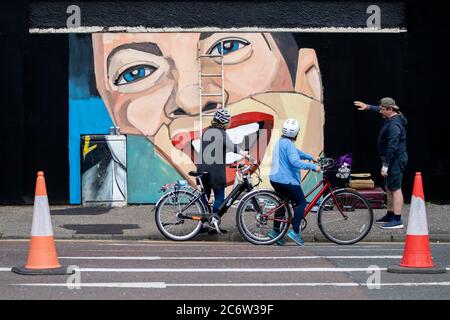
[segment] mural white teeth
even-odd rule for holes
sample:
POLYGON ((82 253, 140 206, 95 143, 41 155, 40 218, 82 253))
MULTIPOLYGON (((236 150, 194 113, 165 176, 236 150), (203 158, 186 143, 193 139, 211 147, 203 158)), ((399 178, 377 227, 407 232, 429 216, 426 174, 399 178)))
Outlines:
MULTIPOLYGON (((243 157, 241 155, 231 152, 227 152, 226 155, 226 164, 230 164, 236 162, 236 161, 240 161, 243 157)), ((200 139, 195 139, 197 140, 192 141, 192 145, 197 153, 199 152, 200 146, 200 139)))
POLYGON ((257 123, 252 123, 240 126, 239 126, 235 128, 229 129, 226 131, 231 140, 236 144, 239 144, 243 142, 244 135, 245 136, 250 135, 257 132, 259 129, 259 124, 257 123))
POLYGON ((232 152, 228 152, 226 155, 226 164, 231 164, 237 161, 239 161, 244 157, 242 156, 232 152))
POLYGON ((192 145, 197 153, 199 152, 200 148, 200 139, 196 139, 192 141, 192 145))
MULTIPOLYGON (((259 123, 251 123, 245 125, 239 126, 231 129, 227 129, 226 131, 231 141, 235 144, 241 144, 244 140, 244 136, 249 136, 249 148, 251 148, 256 141, 256 135, 251 137, 252 134, 256 134, 259 129, 259 123)), ((231 152, 227 152, 226 157, 226 164, 230 164, 239 161, 243 158, 241 155, 231 152)), ((196 139, 191 142, 194 149, 198 153, 200 149, 200 139, 196 139)))

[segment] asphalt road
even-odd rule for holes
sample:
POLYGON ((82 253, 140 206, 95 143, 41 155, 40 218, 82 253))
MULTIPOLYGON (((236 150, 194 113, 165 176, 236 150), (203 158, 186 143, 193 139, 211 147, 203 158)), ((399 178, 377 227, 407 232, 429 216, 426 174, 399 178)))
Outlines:
MULTIPOLYGON (((433 275, 401 274, 386 273, 385 269, 390 265, 399 265, 403 251, 403 243, 362 243, 351 246, 338 246, 330 244, 309 244, 300 248, 290 243, 286 246, 256 246, 245 243, 213 242, 188 242, 180 243, 165 241, 57 241, 59 261, 66 266, 75 265, 79 271, 75 276, 25 276, 12 273, 9 268, 22 265, 26 262, 28 251, 28 241, 0 241, 0 299, 131 299, 172 300, 252 300, 355 299, 450 299, 450 273, 433 275), (80 285, 79 289, 67 287, 71 286, 80 285)), ((450 270, 450 244, 431 244, 434 261, 450 270)))

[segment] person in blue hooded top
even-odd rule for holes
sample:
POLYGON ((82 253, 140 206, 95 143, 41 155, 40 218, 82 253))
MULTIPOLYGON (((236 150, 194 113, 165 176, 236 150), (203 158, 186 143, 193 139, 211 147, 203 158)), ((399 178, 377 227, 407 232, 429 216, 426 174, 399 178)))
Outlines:
POLYGON ((381 99, 378 106, 366 104, 360 101, 355 101, 354 103, 358 110, 368 110, 379 113, 385 120, 381 127, 378 138, 378 151, 382 162, 381 173, 382 177, 385 178, 385 185, 387 193, 387 203, 388 209, 387 214, 375 222, 384 225, 380 228, 387 229, 396 229, 405 228, 401 219, 401 214, 403 205, 402 182, 403 175, 408 159, 406 144, 406 130, 407 120, 401 112, 394 99, 388 97, 381 99))

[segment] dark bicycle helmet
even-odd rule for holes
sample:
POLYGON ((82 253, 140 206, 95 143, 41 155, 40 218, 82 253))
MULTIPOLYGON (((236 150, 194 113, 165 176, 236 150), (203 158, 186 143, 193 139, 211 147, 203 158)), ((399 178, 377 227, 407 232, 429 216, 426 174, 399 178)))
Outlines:
POLYGON ((229 123, 231 118, 231 116, 229 112, 225 109, 221 108, 216 111, 214 115, 214 119, 218 121, 219 123, 224 124, 229 123))

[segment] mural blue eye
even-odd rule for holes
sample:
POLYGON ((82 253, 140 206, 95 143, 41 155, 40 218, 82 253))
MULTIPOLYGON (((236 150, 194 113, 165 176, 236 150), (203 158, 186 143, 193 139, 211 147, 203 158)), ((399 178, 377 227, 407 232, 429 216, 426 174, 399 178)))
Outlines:
MULTIPOLYGON (((230 40, 223 41, 223 55, 239 50, 244 47, 250 44, 250 43, 243 40, 234 39, 230 39, 230 40)), ((215 54, 220 55, 222 50, 221 44, 220 42, 216 44, 209 50, 208 54, 215 54)))
POLYGON ((157 70, 157 68, 151 65, 139 65, 128 68, 123 72, 122 72, 114 82, 117 86, 134 82, 136 82, 145 78, 152 74, 153 72, 157 70))

